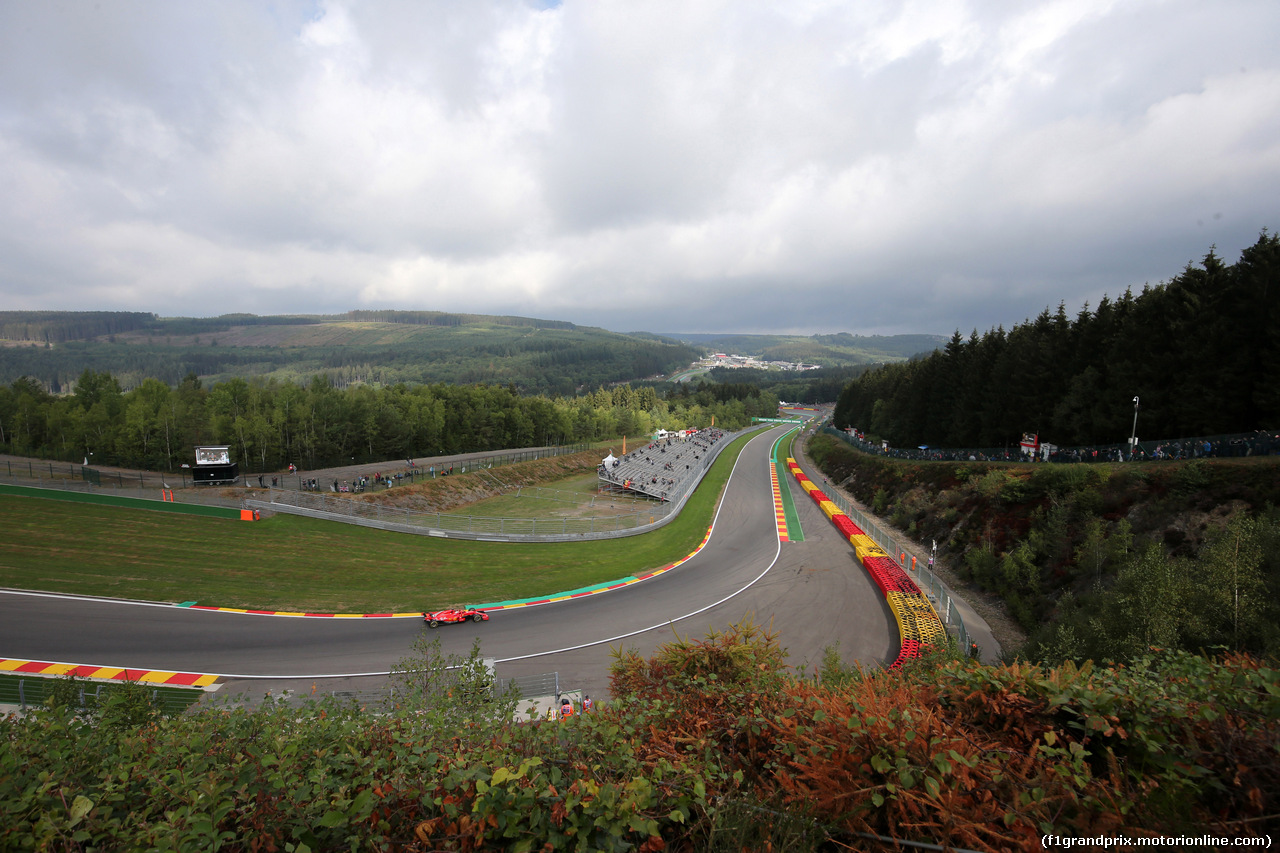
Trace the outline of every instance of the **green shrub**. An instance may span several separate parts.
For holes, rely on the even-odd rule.
[[[871,671],[819,681],[791,674],[776,636],[747,623],[697,640],[678,638],[647,658],[617,649],[612,677],[614,701],[565,722],[519,725],[482,714],[448,721],[438,708],[404,707],[375,715],[334,699],[299,707],[268,701],[258,710],[219,708],[113,728],[55,710],[0,720],[0,849],[85,850],[597,850],[844,849],[871,833],[971,849],[1026,848],[1047,831],[1067,835],[1196,831],[1252,837],[1280,829],[1280,672],[1244,656],[1210,658],[1182,653],[1147,654],[1124,667],[1015,665],[992,667],[939,655],[897,672]],[[833,647],[824,658],[824,671],[844,671]]]
[[[884,515],[889,508],[890,500],[889,495],[886,489],[882,488],[876,491],[872,504],[872,511],[878,515]]]

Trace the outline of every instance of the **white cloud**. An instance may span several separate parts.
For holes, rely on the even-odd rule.
[[[1280,8],[1268,0],[1010,3],[718,3],[334,2],[197,6],[143,1],[99,5],[8,4],[0,8],[0,293],[7,308],[111,308],[175,314],[324,311],[376,306],[528,314],[629,330],[927,331],[1010,325],[1062,300],[1070,307],[1171,275],[1215,244],[1228,259],[1273,222],[1280,181]]]

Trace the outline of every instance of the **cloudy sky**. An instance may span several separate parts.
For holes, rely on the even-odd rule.
[[[0,309],[135,310],[170,316],[341,312],[362,307],[528,315],[628,331],[942,333],[1013,325],[1063,301],[1072,316],[1086,302],[1169,279],[1213,247],[1229,262],[1280,219],[1280,4],[1274,0],[1126,0],[885,2],[637,0],[384,2],[0,1]]]

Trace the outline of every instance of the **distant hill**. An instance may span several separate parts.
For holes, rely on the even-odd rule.
[[[943,346],[948,338],[932,335],[859,336],[847,333],[808,336],[778,335],[671,333],[665,337],[718,352],[754,356],[763,360],[801,362],[829,366],[903,361],[917,354],[926,354]]]
[[[174,386],[192,372],[208,384],[239,376],[305,383],[320,374],[337,384],[460,383],[512,384],[526,393],[572,394],[581,389],[669,373],[694,361],[699,353],[687,344],[650,335],[627,335],[555,320],[424,311],[354,311],[341,315],[262,316],[235,313],[211,318],[166,317],[134,312],[0,311],[0,384],[28,376],[55,393],[68,389],[86,368],[113,374],[126,390],[152,377]]]

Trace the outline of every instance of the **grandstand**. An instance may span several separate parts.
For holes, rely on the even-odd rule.
[[[598,467],[599,490],[603,493],[627,493],[665,501],[683,493],[688,480],[697,476],[703,468],[702,462],[713,446],[725,436],[718,428],[669,433],[663,437],[653,439],[650,443],[619,458],[609,455]]]

